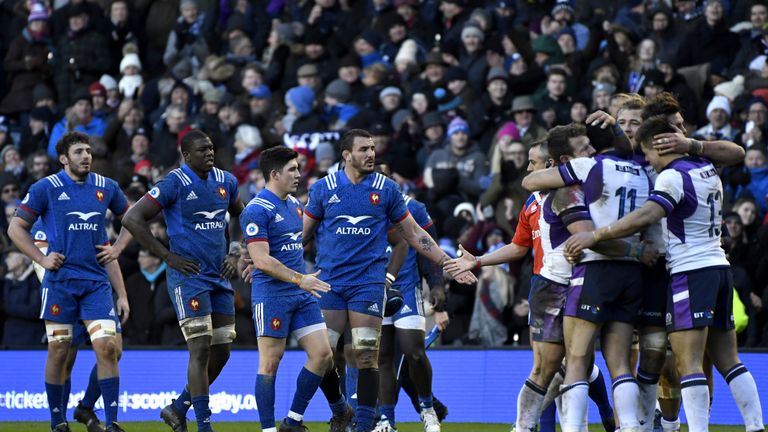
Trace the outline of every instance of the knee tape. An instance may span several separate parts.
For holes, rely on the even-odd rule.
[[[202,317],[197,317],[189,318],[179,321],[180,326],[185,339],[186,340],[204,336],[212,336],[213,331],[212,328],[212,320],[210,315]]]
[[[230,344],[234,341],[236,337],[235,324],[231,324],[216,328],[212,330],[212,336],[211,345]]]
[[[329,328],[327,331],[329,341],[331,349],[334,351],[336,351],[341,334]]]
[[[642,335],[640,338],[640,345],[641,351],[650,350],[648,351],[662,352],[666,352],[667,344],[667,335],[665,331],[660,331]]]
[[[101,338],[108,337],[116,337],[116,324],[114,320],[93,320],[87,327],[88,332],[90,336],[91,341]]]
[[[378,351],[380,342],[380,329],[365,327],[351,328],[352,340],[352,345],[355,350],[371,350]]]
[[[45,327],[49,344],[51,342],[70,343],[73,338],[73,324],[50,324],[46,323]]]

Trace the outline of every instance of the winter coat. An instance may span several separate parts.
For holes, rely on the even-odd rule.
[[[39,316],[41,305],[40,284],[34,272],[34,268],[30,264],[26,271],[17,279],[13,278],[11,274],[7,274],[4,280],[3,295],[6,316],[3,334],[2,345],[38,345],[43,343],[45,332],[45,327]]]
[[[48,60],[48,56],[53,47],[49,39],[33,40],[27,28],[22,33],[13,40],[5,57],[3,65],[10,84],[10,89],[0,104],[0,114],[12,114],[30,111],[33,107],[32,93],[35,85],[46,82],[50,75],[51,69]]]
[[[56,42],[57,50],[55,58],[55,82],[58,93],[58,99],[59,107],[64,108],[71,106],[78,91],[86,90],[91,83],[100,79],[101,75],[107,72],[112,62],[112,54],[109,50],[108,42],[96,31],[87,28],[72,35],[64,35]]]

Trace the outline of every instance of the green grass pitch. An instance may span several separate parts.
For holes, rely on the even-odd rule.
[[[502,424],[455,423],[445,423],[442,428],[443,432],[509,432],[510,425]],[[0,432],[49,432],[50,428],[48,423],[37,422],[33,423],[0,423]],[[221,422],[214,425],[216,432],[257,432],[262,430],[257,422]],[[127,422],[121,424],[127,432],[170,432],[169,428],[160,422]],[[398,432],[423,432],[422,425],[418,423],[398,423]],[[711,426],[710,432],[721,432],[743,430],[743,427],[731,426]],[[309,431],[314,432],[326,432],[328,426],[324,423],[308,423]],[[85,426],[70,422],[71,432],[85,432]],[[604,432],[602,426],[592,424],[589,431]],[[189,432],[195,432],[197,429],[192,420],[189,424]],[[682,431],[688,431],[684,425]]]

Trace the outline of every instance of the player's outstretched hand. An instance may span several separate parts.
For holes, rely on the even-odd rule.
[[[477,277],[470,271],[466,271],[459,273],[453,274],[449,273],[450,277],[456,281],[461,284],[467,285],[471,285],[477,282]]]
[[[441,312],[436,312],[434,313],[435,325],[437,325],[440,330],[440,331],[444,331],[448,326],[450,322],[450,320],[447,312],[443,311]]]
[[[248,264],[242,272],[241,275],[242,280],[247,283],[251,283],[252,281],[252,276],[254,268],[253,264]]]
[[[601,129],[605,129],[610,126],[616,125],[616,120],[609,114],[603,111],[598,110],[588,116],[585,121],[586,125],[593,126],[597,126],[599,125]]]
[[[446,298],[445,288],[441,286],[437,287],[431,288],[430,294],[431,298],[431,302],[435,310],[444,310],[445,306]]]
[[[130,308],[129,303],[127,298],[123,297],[119,297],[116,302],[116,311],[118,315],[121,319],[121,324],[125,325],[130,315]]]
[[[321,271],[317,271],[317,272],[310,274],[303,275],[300,284],[299,282],[299,287],[304,290],[308,292],[317,298],[321,298],[320,293],[330,292],[331,288],[329,284],[317,278]]]
[[[195,275],[199,274],[199,264],[195,261],[185,258],[179,255],[170,252],[165,261],[168,266],[175,270],[180,272],[186,276]]]
[[[56,252],[52,252],[46,256],[40,263],[41,266],[50,271],[56,271],[62,266],[66,256]]]
[[[226,279],[229,280],[237,276],[238,272],[237,268],[239,257],[236,255],[227,255],[222,263],[221,276]]]
[[[96,257],[99,263],[103,266],[105,266],[109,263],[119,258],[121,251],[119,251],[111,245],[96,245],[96,248],[101,251],[96,255]]]
[[[596,243],[596,241],[593,230],[588,232],[582,232],[574,234],[566,241],[564,252],[566,256],[579,256],[584,249],[588,249]]]
[[[459,249],[461,253],[460,257],[455,259],[447,260],[444,264],[443,269],[450,274],[455,274],[463,272],[472,270],[476,266],[477,262],[476,257],[464,249],[462,245],[459,245]]]

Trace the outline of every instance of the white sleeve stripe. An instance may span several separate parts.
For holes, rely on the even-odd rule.
[[[325,182],[328,189],[330,190],[332,189],[330,185],[329,178],[329,176],[326,176],[324,179]]]
[[[52,176],[48,176],[47,178],[51,184],[55,187],[61,187],[64,185],[63,184],[59,178],[55,175],[50,175]]]
[[[275,208],[273,204],[268,201],[264,200],[260,198],[254,198],[253,202],[271,210]]]
[[[185,174],[178,169],[174,169],[176,170],[171,171],[182,183],[182,185],[187,186],[191,184],[191,182]]]
[[[335,189],[337,186],[336,174],[334,173],[329,176],[332,189]]]

